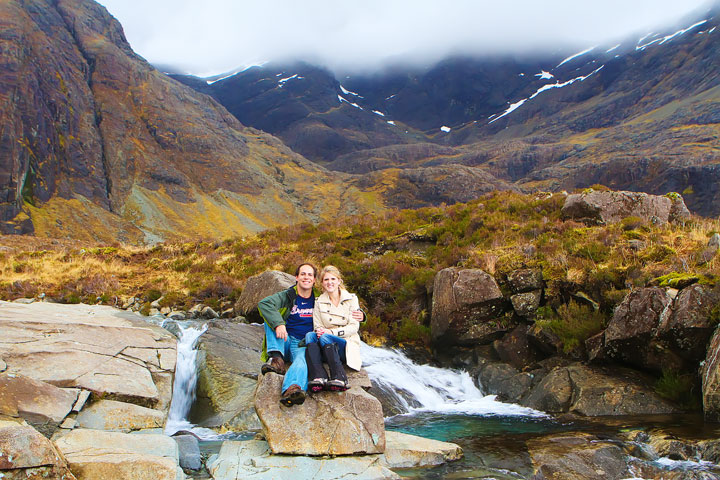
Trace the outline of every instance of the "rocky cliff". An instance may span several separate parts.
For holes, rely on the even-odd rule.
[[[318,220],[339,211],[363,212],[375,207],[374,195],[360,195],[357,189],[343,185],[343,178],[309,162],[272,136],[244,126],[215,101],[161,74],[130,49],[119,23],[101,6],[89,0],[12,0],[0,4],[0,213],[3,233],[34,233],[46,236],[145,242],[176,236],[220,237],[257,231],[276,225]]]

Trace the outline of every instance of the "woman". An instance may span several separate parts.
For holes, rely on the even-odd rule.
[[[323,268],[319,277],[323,292],[315,301],[313,313],[313,323],[314,331],[307,334],[305,338],[307,346],[306,355],[309,372],[309,389],[315,393],[322,390],[342,391],[347,390],[349,386],[343,363],[355,370],[360,370],[362,364],[360,353],[359,322],[365,317],[360,310],[357,296],[348,292],[344,287],[342,276],[336,267],[329,265]],[[329,377],[322,364],[323,357],[328,364],[330,371]]]

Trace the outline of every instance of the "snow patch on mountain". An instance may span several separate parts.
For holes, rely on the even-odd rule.
[[[384,118],[385,114],[384,113],[376,110],[372,110],[372,112],[380,116],[383,116]]]
[[[544,70],[541,70],[541,72],[537,74],[535,74],[535,76],[540,78],[541,79],[550,79],[554,78],[554,75]]]
[[[445,126],[443,126],[439,129],[443,132],[447,133],[451,131],[451,127]]]
[[[338,99],[339,99],[340,103],[345,102],[352,106],[361,110],[364,110],[364,108],[355,103],[349,101],[343,97],[339,95],[337,95]]]
[[[577,57],[581,56],[591,51],[595,48],[597,48],[594,46],[568,57],[561,62],[556,66],[556,68],[572,60]]]
[[[675,37],[683,34],[701,25],[705,24],[708,20],[704,20],[699,22],[698,22],[691,26],[685,29],[680,30],[672,34],[667,36],[662,39],[659,44],[662,45],[662,44],[671,40]]]
[[[357,93],[350,91],[346,89],[341,85],[340,84],[340,88],[344,95],[351,95],[356,96],[360,98],[365,98],[363,97]]]
[[[621,44],[618,44],[613,47],[607,50],[606,49],[606,53],[609,53],[615,50],[621,46]]]

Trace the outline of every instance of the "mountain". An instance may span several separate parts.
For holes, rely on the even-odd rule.
[[[718,129],[720,118],[720,64],[718,57],[720,10],[717,5],[701,15],[684,18],[671,28],[580,51],[518,56],[454,57],[427,68],[388,67],[385,71],[365,74],[337,75],[322,68],[303,63],[255,67],[213,82],[186,77],[174,77],[214,97],[244,123],[275,134],[294,150],[329,169],[363,175],[362,181],[397,174],[397,169],[455,168],[460,164],[524,191],[571,189],[601,183],[613,188],[663,194],[672,191],[684,192],[686,202],[692,211],[704,215],[720,215],[720,192],[715,186],[720,179]],[[445,185],[457,191],[466,185]]]
[[[165,76],[132,51],[119,24],[100,4],[87,0],[11,0],[0,2],[0,232],[5,233],[32,233],[45,236],[142,243],[174,237],[196,237],[221,238],[304,221],[314,222],[343,213],[361,213],[384,209],[379,194],[363,192],[345,182],[347,175],[331,172],[293,152],[277,138],[253,128],[245,127],[216,101]]]

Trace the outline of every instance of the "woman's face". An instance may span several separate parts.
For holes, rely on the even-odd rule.
[[[323,276],[322,283],[323,290],[329,293],[332,293],[338,290],[340,283],[339,278],[335,275],[331,273],[327,273]]]

